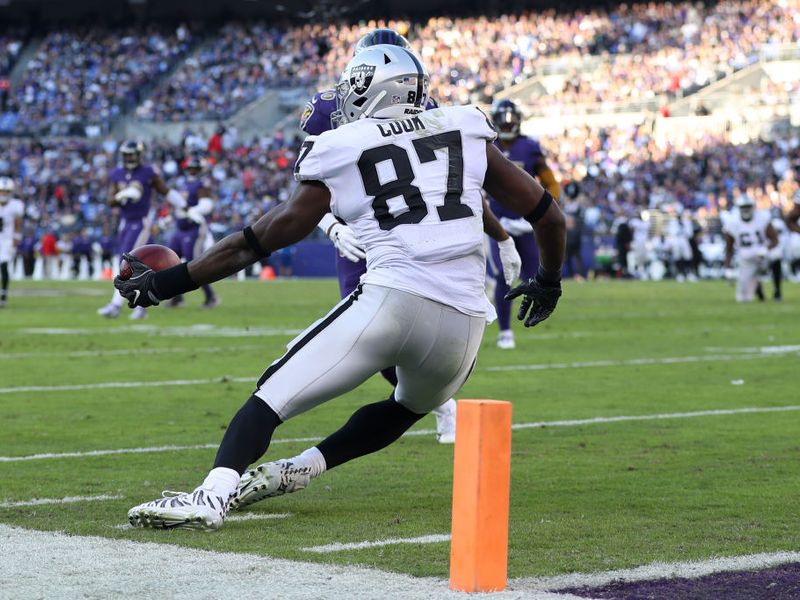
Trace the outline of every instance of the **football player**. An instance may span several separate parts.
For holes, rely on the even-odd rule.
[[[185,166],[187,175],[181,186],[181,192],[186,199],[186,207],[174,208],[173,213],[175,220],[175,230],[170,240],[169,245],[179,256],[187,261],[191,260],[202,252],[208,239],[209,232],[206,218],[213,210],[214,204],[211,197],[210,182],[202,176],[203,170],[203,163],[200,158],[191,157]],[[209,284],[202,286],[205,298],[202,308],[212,308],[218,305],[219,301]],[[183,296],[177,296],[170,301],[170,306],[174,307],[183,304]]]
[[[501,100],[492,107],[492,120],[498,132],[498,138],[495,143],[507,158],[538,179],[543,187],[558,201],[560,194],[560,187],[552,171],[548,166],[539,142],[531,138],[521,135],[522,115],[515,103],[509,100]],[[522,260],[522,273],[525,278],[531,278],[535,273],[539,262],[532,226],[520,215],[492,199],[490,203],[492,211],[500,217],[500,223],[510,235]],[[499,333],[496,346],[501,349],[514,349],[516,345],[511,325],[511,303],[504,299],[509,290],[509,285],[503,277],[497,277],[497,284],[495,288],[495,304],[498,314]],[[492,252],[495,262],[501,259],[501,247],[496,243],[492,243]]]
[[[323,217],[318,226],[331,240],[338,251],[336,267],[341,297],[347,297],[353,292],[367,269],[366,256],[362,246],[349,227],[329,212]],[[306,105],[300,123],[300,128],[309,135],[318,135],[332,129],[336,126],[332,117],[336,112],[336,90],[325,90],[316,94]],[[509,236],[486,205],[484,209],[484,228],[487,234],[497,241],[503,274],[510,286],[519,277],[521,260]],[[404,36],[391,29],[381,28],[367,33],[355,44],[354,57],[367,48],[380,44],[396,46],[414,52]],[[437,439],[440,443],[455,443],[455,401],[451,399],[433,411],[436,419]],[[393,386],[397,386],[397,377],[393,367],[382,372],[383,377]],[[429,96],[423,106],[427,111],[439,105]],[[369,76],[366,72],[357,75],[365,78]]]
[[[524,296],[518,317],[531,327],[550,316],[561,294],[560,281],[565,245],[565,218],[550,194],[492,145],[497,133],[476,106],[457,106],[424,111],[430,77],[417,57],[403,48],[382,44],[360,52],[347,66],[336,94],[342,124],[335,130],[305,138],[295,166],[295,178],[300,182],[287,202],[267,212],[255,224],[227,237],[197,259],[157,273],[129,254],[133,277],[113,282],[133,306],[149,306],[230,275],[270,253],[306,238],[328,210],[351,227],[369,257],[367,272],[354,292],[301,334],[261,376],[254,392],[229,424],[208,477],[192,492],[172,495],[133,507],[128,514],[132,526],[211,530],[221,526],[232,500],[240,505],[301,488],[325,471],[390,445],[431,410],[455,394],[474,367],[485,325],[493,310],[484,293],[485,261],[481,188],[533,225],[539,247],[540,267],[533,278],[510,291],[509,298]],[[349,391],[389,365],[397,366],[398,383],[390,398],[359,408],[343,427],[294,459],[261,465],[239,488],[241,474],[267,450],[273,431],[285,421]]]
[[[733,279],[732,262],[735,253],[738,265],[736,292],[736,302],[751,302],[755,297],[759,283],[759,275],[765,268],[769,251],[778,245],[778,236],[770,221],[770,216],[767,212],[755,210],[755,202],[748,194],[741,194],[736,201],[737,210],[730,215],[725,225],[724,232],[726,243],[725,268],[726,278]],[[758,297],[763,300],[763,292]]]
[[[141,141],[128,140],[122,143],[119,150],[122,165],[112,170],[109,175],[109,190],[108,205],[119,209],[120,214],[117,239],[117,250],[120,255],[148,242],[153,218],[151,199],[153,189],[164,197],[176,209],[186,207],[186,199],[178,191],[168,188],[162,178],[152,166],[144,163],[145,146]],[[109,318],[116,318],[119,314],[124,299],[116,292],[109,303],[97,311],[99,315]],[[130,319],[142,319],[146,317],[146,310],[137,306],[130,315]]]
[[[792,209],[788,212],[785,220],[788,228],[793,232],[800,233],[800,189],[798,189],[794,196],[794,203]]]
[[[0,304],[0,308],[6,307],[10,277],[9,266],[14,257],[16,244],[21,238],[21,224],[25,209],[22,201],[14,197],[15,183],[10,177],[0,177]]]

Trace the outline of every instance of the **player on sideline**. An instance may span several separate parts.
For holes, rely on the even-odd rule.
[[[341,297],[345,298],[353,292],[367,269],[364,250],[350,228],[329,212],[323,217],[318,226],[333,243],[337,250],[336,267]],[[510,287],[520,275],[521,259],[510,237],[486,204],[484,208],[484,230],[496,242],[504,278]],[[330,116],[336,111],[336,94],[334,90],[325,90],[314,95],[306,105],[301,117],[300,128],[309,135],[318,135],[335,128]],[[368,32],[354,46],[354,57],[367,48],[380,44],[397,46],[413,52],[406,38],[392,29],[382,28]],[[432,411],[436,419],[437,440],[441,443],[455,443],[455,400],[451,399]],[[393,367],[382,371],[382,375],[393,387],[397,385],[397,377]],[[429,97],[424,106],[426,110],[437,108],[437,103]]]
[[[785,220],[788,228],[793,232],[800,233],[800,189],[798,189],[793,197],[794,203],[792,209],[787,214]]]
[[[736,201],[737,210],[730,217],[724,227],[724,234],[726,242],[725,271],[727,279],[733,279],[732,260],[735,252],[737,257],[738,271],[736,290],[736,302],[752,302],[757,292],[760,272],[765,268],[769,250],[777,246],[778,242],[777,234],[770,221],[770,213],[755,210],[755,202],[750,196],[743,194]],[[758,298],[764,300],[763,291]]]
[[[203,163],[199,158],[193,157],[186,163],[186,171],[187,175],[181,186],[181,192],[187,201],[184,208],[175,208],[173,212],[175,219],[175,230],[168,245],[183,259],[189,261],[202,252],[209,234],[206,218],[213,210],[213,201],[211,197],[210,185],[207,179],[201,177],[203,170]],[[218,305],[219,301],[209,284],[202,286],[205,298],[202,308],[212,308]],[[176,307],[183,304],[183,296],[176,296],[170,302],[170,306]]]
[[[113,169],[109,175],[109,192],[108,205],[121,208],[117,239],[117,250],[120,255],[146,243],[149,238],[153,217],[151,206],[152,189],[163,195],[175,209],[186,207],[186,200],[182,194],[167,187],[162,178],[152,166],[143,162],[145,150],[144,144],[140,141],[129,140],[122,143],[119,151],[123,165]],[[116,291],[109,304],[98,310],[99,315],[109,318],[118,317],[124,299]],[[130,315],[131,319],[146,319],[146,310],[137,306]]]
[[[15,189],[14,181],[9,177],[0,177],[0,308],[6,307],[10,275],[10,265],[15,253],[15,247],[18,240],[21,236],[21,223],[25,211],[23,201],[13,197]]]
[[[229,236],[195,260],[155,273],[133,256],[126,256],[134,270],[131,279],[113,282],[132,305],[149,306],[232,274],[270,253],[305,238],[329,209],[349,225],[366,249],[368,270],[356,290],[294,340],[285,354],[266,369],[254,392],[232,420],[224,436],[210,474],[194,492],[175,494],[131,508],[127,516],[135,527],[215,529],[221,526],[243,471],[267,451],[272,434],[281,423],[353,389],[386,366],[397,366],[398,385],[389,398],[360,408],[342,428],[299,457],[293,469],[281,473],[284,489],[293,488],[296,470],[310,477],[390,445],[427,413],[455,394],[473,370],[490,306],[484,292],[485,264],[481,187],[533,224],[540,252],[540,268],[533,278],[510,291],[509,297],[524,296],[518,317],[531,327],[547,318],[557,306],[565,244],[565,220],[556,202],[535,180],[513,165],[492,143],[496,134],[489,120],[473,105],[423,111],[430,79],[416,55],[396,46],[380,45],[361,52],[346,68],[337,92],[339,129],[305,139],[294,170],[299,183],[289,200],[242,231]]]
[[[558,201],[560,194],[560,188],[552,171],[548,166],[541,147],[537,140],[521,135],[521,127],[522,115],[515,103],[509,100],[501,100],[492,107],[492,119],[498,132],[498,139],[495,143],[505,156],[528,173],[538,178],[544,188]],[[537,247],[531,226],[522,216],[491,198],[490,204],[492,211],[500,217],[500,223],[510,235],[522,260],[522,278],[530,278],[535,274],[538,263]],[[495,288],[495,304],[498,314],[499,333],[496,346],[501,349],[514,349],[516,345],[511,327],[511,302],[505,299],[510,287],[503,277],[497,276],[497,284]],[[501,248],[493,241],[492,246],[492,257],[495,265],[501,258]]]

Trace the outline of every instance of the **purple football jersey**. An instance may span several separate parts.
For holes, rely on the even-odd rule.
[[[129,201],[121,207],[121,217],[126,220],[143,219],[148,215],[151,207],[152,185],[152,181],[156,174],[155,169],[150,165],[143,164],[131,171],[119,166],[110,172],[109,179],[110,183],[117,183],[119,189],[131,185],[140,187],[142,192],[141,198],[137,202]]]
[[[536,178],[536,163],[543,154],[541,147],[538,141],[528,137],[521,136],[516,139],[508,150],[504,150],[498,140],[494,144],[503,152],[506,157],[528,173]],[[512,211],[490,197],[490,206],[493,212],[499,217],[520,218],[520,215]]]
[[[185,192],[187,202],[186,209],[197,205],[200,199],[199,190],[207,186],[205,180],[201,179],[189,179],[187,178],[181,186],[181,191]],[[177,218],[176,222],[177,228],[183,231],[197,229],[200,225],[187,218]]]

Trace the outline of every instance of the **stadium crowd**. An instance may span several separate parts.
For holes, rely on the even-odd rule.
[[[531,11],[498,17],[432,18],[422,22],[405,21],[287,25],[262,22],[230,22],[208,29],[203,39],[184,24],[173,30],[153,25],[142,28],[79,27],[53,30],[45,39],[13,90],[0,125],[6,131],[34,131],[64,129],[75,123],[105,124],[127,109],[142,119],[168,122],[226,118],[270,88],[285,86],[330,86],[335,83],[357,39],[374,26],[389,26],[407,35],[427,65],[439,100],[447,105],[490,101],[498,91],[538,73],[552,59],[573,69],[566,73],[561,93],[535,97],[531,100],[546,107],[603,102],[639,101],[687,94],[758,59],[759,52],[800,40],[800,0],[731,0],[707,5],[689,2],[636,4],[569,12]],[[600,66],[580,68],[584,57],[603,57]],[[197,49],[179,63],[196,44]]]

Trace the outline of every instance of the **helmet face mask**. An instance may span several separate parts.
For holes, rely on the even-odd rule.
[[[753,217],[755,209],[755,204],[752,199],[746,196],[742,196],[736,201],[736,205],[738,209],[741,219],[746,222],[750,221]]]
[[[510,141],[516,139],[520,135],[522,116],[515,104],[509,100],[502,100],[495,105],[492,110],[492,120],[498,131],[498,139],[505,141]]]
[[[332,113],[331,120],[335,127],[364,118],[402,118],[423,112],[428,99],[430,79],[424,67],[416,56],[406,49],[391,45],[375,45],[364,50],[352,59],[345,69],[339,83],[335,89],[337,105],[337,110]]]
[[[191,178],[196,178],[202,173],[204,165],[202,159],[195,157],[188,161],[185,168],[187,175]]]
[[[134,170],[139,167],[142,163],[144,155],[144,144],[140,141],[129,140],[124,142],[120,147],[120,153],[123,165],[128,170]]]

